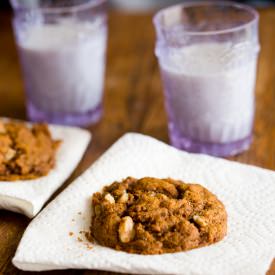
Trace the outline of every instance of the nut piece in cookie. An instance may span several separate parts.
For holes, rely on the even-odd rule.
[[[111,194],[107,193],[104,197],[105,200],[112,204],[115,203],[115,199],[114,198]]]
[[[135,179],[130,177],[120,182],[116,182],[104,188],[102,192],[94,193],[92,201],[93,213],[92,218],[91,235],[99,244],[119,250],[122,250],[130,253],[147,254],[157,254],[177,252],[188,250],[212,244],[223,239],[226,234],[227,228],[227,214],[224,206],[220,200],[213,194],[201,185],[184,183],[178,180],[168,179],[160,179],[147,177],[140,179]]]
[[[118,233],[119,231],[119,238],[122,243],[128,243],[134,239],[135,234],[134,223],[131,217],[129,216],[127,216],[122,218],[120,223],[119,226]]]
[[[0,121],[0,134],[5,134],[6,132],[5,126],[3,122]]]

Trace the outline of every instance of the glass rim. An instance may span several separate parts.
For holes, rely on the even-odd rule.
[[[212,35],[216,35],[230,33],[238,31],[248,27],[259,21],[259,14],[257,10],[250,6],[249,5],[241,4],[231,1],[203,1],[191,2],[192,1],[184,3],[174,5],[161,9],[155,14],[153,18],[153,22],[156,28],[159,29],[159,28],[164,29],[164,30],[169,28],[165,27],[161,22],[161,16],[166,12],[175,8],[180,7],[184,8],[188,7],[205,6],[224,6],[236,8],[240,9],[249,13],[254,17],[250,20],[235,27],[212,31],[193,31],[183,30],[182,33],[188,35],[193,36]]]
[[[46,13],[53,14],[62,13],[66,12],[71,13],[77,12],[92,8],[95,8],[106,2],[108,0],[87,0],[87,2],[86,3],[78,4],[73,4],[70,6],[50,7],[33,7],[29,8],[19,4],[14,0],[11,0],[12,6],[15,10],[20,9],[27,10],[29,9],[35,11],[41,11],[42,13]]]

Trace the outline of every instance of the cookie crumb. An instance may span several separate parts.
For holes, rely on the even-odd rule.
[[[93,248],[92,244],[91,246],[92,240],[90,236],[90,232],[84,230],[80,230],[82,231],[79,231],[79,235],[77,239],[79,242],[83,243],[83,244],[88,250],[92,250]]]
[[[87,243],[85,243],[85,245],[88,250],[92,250],[93,248],[93,246]]]
[[[73,236],[75,234],[73,232],[69,232],[69,236]]]

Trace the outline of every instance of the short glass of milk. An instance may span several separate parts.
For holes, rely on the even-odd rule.
[[[107,27],[106,0],[65,0],[61,1],[41,0],[10,0],[15,11],[13,22],[18,50],[25,84],[27,112],[31,121],[44,121],[52,123],[84,126],[98,121],[102,114],[102,104],[104,85],[106,42],[107,38]]]
[[[234,155],[248,148],[251,142],[254,117],[254,93],[259,49],[258,34],[258,13],[252,8],[244,5],[221,1],[205,2],[194,2],[169,7],[158,12],[154,18],[154,22],[157,34],[156,53],[159,62],[165,94],[165,100],[169,123],[169,133],[171,142],[175,147],[192,152],[203,153],[218,156],[227,156]]]

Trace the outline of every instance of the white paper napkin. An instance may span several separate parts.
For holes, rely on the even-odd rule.
[[[76,269],[92,269],[105,270],[126,273],[154,274],[213,275],[254,275],[265,274],[274,256],[275,234],[275,219],[274,215],[275,203],[275,173],[270,171],[254,167],[207,156],[191,154],[182,152],[152,138],[136,134],[127,134],[116,143],[89,169],[43,210],[27,229],[23,237],[13,260],[13,264],[20,269],[34,271],[75,268]],[[197,182],[202,184],[217,195],[225,204],[229,217],[229,226],[227,238],[217,244],[187,252],[149,256],[129,254],[100,246],[96,245],[91,249],[86,241],[81,242],[77,239],[81,230],[88,230],[90,225],[91,209],[91,195],[113,181],[122,179],[128,176],[133,176],[138,178],[146,176],[161,177],[170,177],[188,182]],[[74,232],[72,237],[69,232]]]
[[[88,131],[73,127],[55,126],[51,125],[49,128],[53,138],[56,139],[60,139],[63,141],[56,154],[56,166],[48,175],[37,179],[31,180],[16,181],[10,182],[4,181],[0,181],[0,209],[4,209],[24,214],[31,218],[37,214],[50,197],[65,181],[71,174],[81,159],[91,139],[91,135]]]

